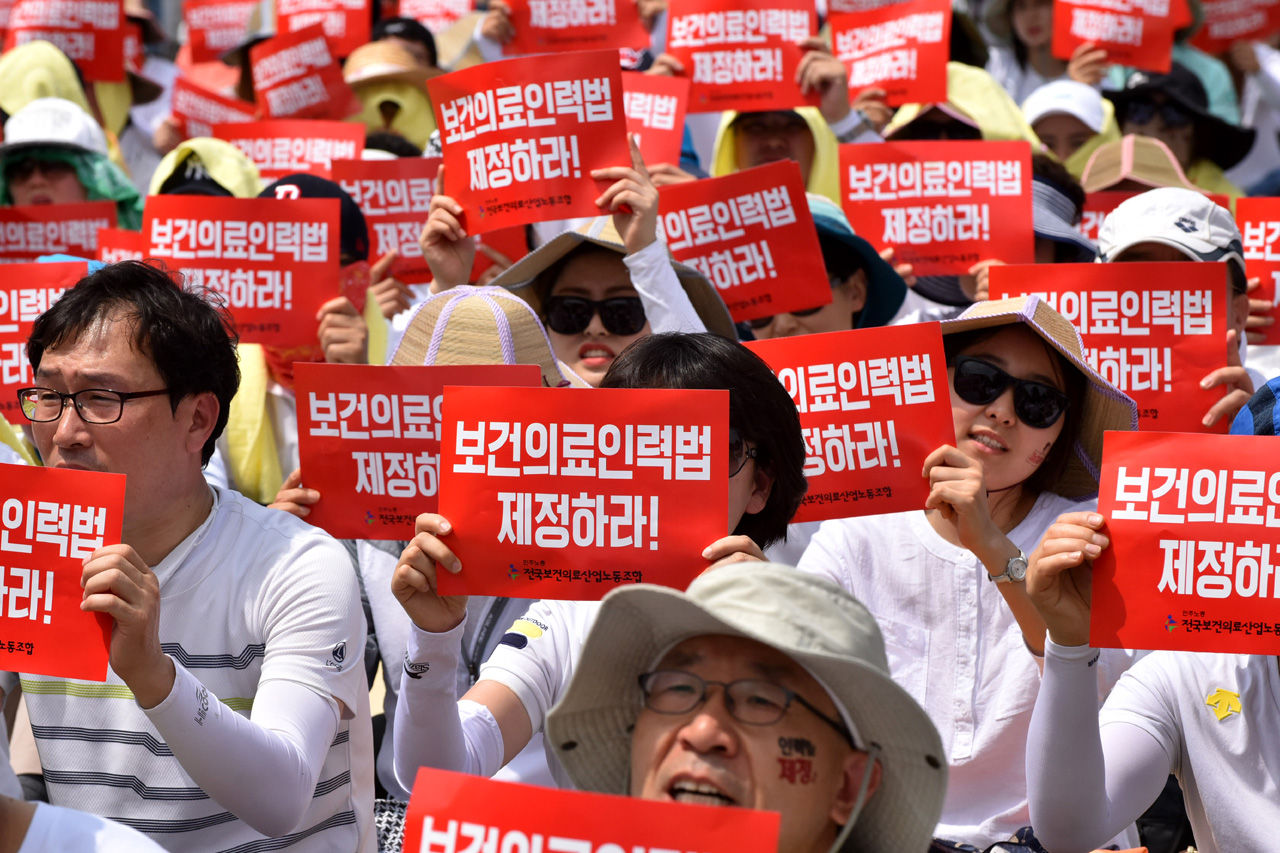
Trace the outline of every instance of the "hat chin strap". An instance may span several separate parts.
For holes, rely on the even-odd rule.
[[[866,803],[873,772],[881,749],[879,745],[873,742],[867,748],[867,760],[864,764],[864,769],[854,805],[846,822],[842,827],[828,853],[839,853],[847,841]]]

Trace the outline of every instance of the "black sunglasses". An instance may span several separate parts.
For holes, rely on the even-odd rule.
[[[1068,410],[1069,399],[1065,393],[1044,383],[1012,377],[997,366],[981,359],[968,356],[958,356],[954,363],[953,387],[957,395],[966,402],[975,405],[986,405],[997,399],[1011,384],[1014,389],[1014,412],[1022,422],[1035,429],[1048,429]]]
[[[550,296],[546,302],[546,314],[547,326],[554,332],[567,335],[579,334],[587,329],[594,315],[598,312],[605,329],[611,334],[625,336],[638,334],[644,327],[646,319],[643,303],[638,296],[613,297],[598,301],[574,296]]]
[[[770,325],[774,320],[777,315],[770,315],[754,319],[747,321],[752,329],[762,329]],[[792,316],[803,317],[816,314],[823,306],[813,308],[796,310],[789,312]]]
[[[1169,103],[1158,104],[1146,101],[1134,101],[1125,106],[1123,117],[1123,121],[1143,125],[1149,124],[1158,115],[1166,127],[1171,129],[1183,127],[1192,123],[1193,119],[1189,114],[1177,105]]]

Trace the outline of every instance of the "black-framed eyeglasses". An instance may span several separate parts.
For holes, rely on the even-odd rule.
[[[16,391],[23,415],[31,422],[52,422],[60,419],[67,403],[71,402],[84,422],[98,425],[115,423],[121,418],[125,402],[134,399],[156,396],[169,393],[168,389],[139,392],[120,392],[108,389],[86,389],[73,393],[63,393],[46,387],[28,387]]]
[[[718,686],[723,689],[726,708],[733,718],[747,725],[764,726],[774,724],[781,720],[793,702],[800,704],[836,730],[851,746],[855,746],[851,734],[844,723],[828,716],[800,695],[774,682],[762,679],[740,679],[730,682],[708,681],[694,673],[682,670],[658,670],[639,675],[638,682],[644,696],[645,707],[657,713],[676,716],[690,713],[705,703],[709,687]]]
[[[56,160],[45,160],[34,157],[13,158],[4,164],[4,172],[6,180],[10,182],[22,182],[30,179],[38,169],[47,179],[54,180],[64,177],[75,172],[75,168],[72,164]]]
[[[575,296],[550,296],[546,302],[547,325],[552,331],[567,335],[579,334],[587,329],[594,315],[598,312],[605,329],[611,334],[625,336],[638,334],[645,327],[646,319],[643,303],[638,296],[613,297],[598,301]]]
[[[1035,429],[1048,429],[1068,410],[1069,399],[1065,393],[1047,384],[1013,377],[994,364],[973,356],[958,356],[954,362],[953,387],[957,395],[966,402],[975,405],[986,405],[997,399],[1011,384],[1014,389],[1014,412],[1023,423]]]
[[[744,438],[737,428],[729,428],[729,472],[730,479],[741,471],[748,459],[758,458],[759,450],[755,447],[748,447]]]
[[[1176,104],[1168,103],[1156,103],[1148,101],[1133,101],[1126,105],[1123,113],[1122,122],[1128,122],[1140,125],[1150,124],[1158,115],[1166,128],[1174,129],[1186,126],[1193,122],[1193,117]]]

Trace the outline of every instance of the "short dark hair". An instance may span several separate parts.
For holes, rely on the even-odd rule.
[[[367,132],[365,144],[365,149],[381,150],[395,155],[399,157],[421,157],[423,152],[420,148],[401,135],[391,131],[380,130]]]
[[[427,28],[415,19],[407,17],[397,17],[380,20],[374,27],[369,41],[376,42],[388,37],[395,37],[422,44],[426,50],[430,66],[438,66],[438,55],[434,36]]]
[[[763,549],[786,538],[787,527],[800,505],[808,487],[803,472],[806,452],[796,406],[768,364],[744,345],[708,332],[694,334],[670,332],[649,335],[633,343],[612,363],[601,384],[602,388],[724,389],[729,391],[729,423],[757,445],[757,464],[775,477],[766,505],[760,512],[742,517],[733,534],[748,536]]]
[[[140,261],[124,261],[106,265],[83,278],[35,322],[27,344],[27,356],[34,372],[46,351],[76,340],[85,329],[108,314],[119,313],[132,323],[133,348],[151,358],[167,387],[173,412],[187,396],[209,392],[215,394],[220,407],[215,427],[202,450],[202,465],[207,463],[227,422],[231,401],[239,387],[240,375],[236,351],[237,337],[231,317],[200,294],[183,288],[170,272]]]

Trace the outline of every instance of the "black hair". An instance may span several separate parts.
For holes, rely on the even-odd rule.
[[[394,154],[398,157],[422,157],[422,149],[399,134],[391,131],[369,131],[366,136],[365,148],[379,150]]]
[[[425,48],[429,63],[433,67],[438,65],[438,53],[434,37],[429,29],[415,19],[407,17],[396,17],[381,20],[376,23],[371,34],[370,42],[376,42],[388,37],[395,37],[421,44]]]
[[[1061,371],[1064,392],[1068,399],[1068,408],[1062,416],[1065,420],[1062,430],[1046,458],[1029,477],[1020,484],[1025,492],[1035,496],[1045,492],[1055,492],[1078,443],[1089,380],[1083,373],[1040,337],[1030,326],[1026,329],[1036,337]],[[985,328],[944,336],[944,349],[947,367],[951,367],[959,354],[969,347],[990,339],[1010,326],[1005,325]]]
[[[151,358],[168,390],[173,412],[185,397],[208,392],[214,394],[220,406],[214,429],[202,449],[202,465],[207,463],[226,424],[231,402],[239,386],[240,374],[236,351],[237,337],[231,317],[200,294],[184,288],[166,271],[141,261],[124,261],[106,265],[82,279],[36,320],[27,344],[27,356],[34,372],[46,351],[74,341],[94,322],[111,314],[121,315],[132,324],[133,349]]]
[[[836,278],[843,282],[860,270],[867,271],[867,265],[860,255],[838,236],[819,230],[818,236],[822,257],[828,276]]]
[[[762,549],[786,538],[787,527],[808,490],[803,471],[806,453],[796,406],[769,366],[745,346],[709,332],[693,333],[668,332],[649,335],[630,345],[611,365],[601,384],[602,388],[724,389],[729,391],[729,423],[758,448],[757,464],[775,478],[766,505],[760,512],[743,516],[733,533],[750,537]]]

